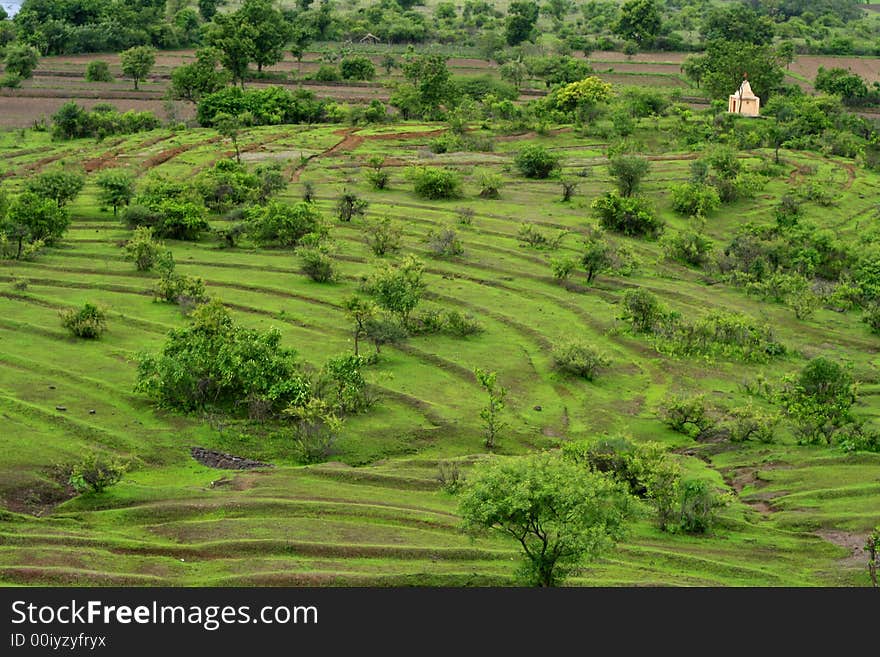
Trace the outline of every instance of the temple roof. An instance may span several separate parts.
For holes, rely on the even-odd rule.
[[[748,79],[744,79],[735,95],[743,99],[755,99],[759,98],[753,93]]]

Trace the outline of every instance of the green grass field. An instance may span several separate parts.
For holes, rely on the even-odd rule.
[[[347,419],[333,462],[300,467],[283,432],[257,432],[247,424],[159,411],[133,390],[138,352],[159,350],[166,332],[187,322],[177,306],[153,302],[150,290],[157,275],[137,272],[119,248],[131,232],[97,203],[96,171],[111,166],[187,180],[232,151],[213,130],[157,131],[112,139],[54,142],[44,133],[0,133],[4,188],[15,191],[29,174],[58,163],[84,161],[90,171],[86,188],[71,206],[72,226],[63,242],[30,262],[0,262],[0,497],[8,510],[0,515],[0,582],[8,584],[153,585],[483,585],[512,584],[517,555],[515,542],[494,536],[471,540],[459,530],[455,497],[439,488],[437,461],[457,458],[467,464],[484,455],[478,412],[485,398],[472,373],[475,367],[494,370],[510,395],[498,451],[509,455],[558,446],[565,440],[618,432],[675,447],[688,470],[710,477],[734,495],[719,525],[707,537],[663,534],[648,517],[638,522],[618,549],[574,575],[575,585],[869,585],[860,545],[880,519],[880,455],[798,445],[786,429],[776,444],[699,443],[665,428],[656,407],[669,391],[701,391],[725,407],[745,403],[744,383],[763,375],[773,382],[819,353],[852,362],[862,388],[860,416],[878,416],[878,342],[857,314],[820,309],[805,322],[782,304],[767,303],[665,259],[658,242],[620,238],[643,262],[637,274],[562,287],[552,279],[549,257],[578,254],[582,236],[595,224],[588,205],[611,186],[601,140],[576,136],[570,129],[500,138],[493,152],[431,155],[425,147],[441,125],[403,124],[375,129],[281,126],[249,129],[240,137],[245,161],[281,160],[290,182],[280,199],[298,201],[304,181],[314,183],[319,207],[332,225],[331,236],[342,276],[336,284],[316,284],[302,274],[292,250],[221,247],[217,241],[169,242],[181,272],[198,275],[246,327],[277,327],[304,362],[316,364],[353,348],[352,335],[341,305],[376,264],[358,220],[346,225],[335,220],[334,203],[344,188],[369,199],[368,215],[397,218],[404,226],[404,251],[425,259],[428,285],[425,307],[450,307],[473,314],[486,330],[472,338],[414,337],[398,348],[387,347],[367,375],[381,399],[373,410]],[[646,340],[623,331],[619,304],[625,289],[648,288],[685,317],[698,317],[713,309],[737,310],[773,324],[789,355],[766,364],[676,359],[658,354]],[[783,193],[812,175],[842,194],[832,209],[806,204],[806,218],[853,240],[874,221],[880,176],[837,158],[783,151],[786,170],[755,198],[723,207],[710,217],[706,230],[718,247],[728,244],[740,222],[773,223],[772,208]],[[666,187],[686,179],[694,153],[673,151],[671,128],[644,119],[636,136],[647,142],[653,165],[643,188],[672,230],[688,224],[672,212]],[[101,495],[68,499],[56,473],[93,447],[114,452],[134,464],[121,483]],[[585,173],[573,202],[561,203],[558,182],[525,180],[512,169],[513,153],[525,142],[542,143],[563,156],[566,173]],[[562,377],[551,369],[551,346],[567,337],[581,337],[608,352],[612,366],[592,383]],[[430,203],[415,196],[403,173],[408,164],[451,165],[464,172],[464,198]],[[78,341],[64,333],[57,313],[89,300],[109,309],[109,330],[100,341]],[[243,473],[206,468],[189,457],[195,445],[271,462],[274,468]],[[454,226],[466,251],[452,259],[433,258],[424,240],[430,229]],[[522,221],[551,233],[569,230],[558,251],[527,249],[516,238]],[[367,158],[376,153],[393,159],[390,190],[373,191],[363,178]],[[480,199],[476,180],[483,170],[499,173],[506,182],[499,200]],[[475,211],[470,227],[455,223],[460,207]],[[740,154],[754,165],[761,152]],[[301,155],[312,158],[299,172]]]

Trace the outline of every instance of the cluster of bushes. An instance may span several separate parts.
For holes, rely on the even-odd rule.
[[[207,210],[202,199],[195,188],[187,183],[172,181],[161,178],[152,178],[146,182],[134,200],[122,213],[122,219],[130,227],[144,226],[152,228],[156,237],[183,240],[198,240],[202,234],[210,229],[207,219]]]
[[[251,170],[244,165],[231,159],[221,159],[214,167],[203,172],[196,177],[194,185],[207,207],[218,212],[249,203],[265,203],[272,196],[285,187],[286,183],[279,163],[259,164]]]
[[[758,323],[741,313],[722,311],[714,311],[694,321],[687,321],[678,313],[669,311],[662,306],[654,294],[644,289],[627,290],[623,298],[623,317],[635,332],[648,334],[658,351],[684,357],[695,356],[730,358],[754,362],[763,362],[785,353],[786,349],[775,337],[772,327],[765,323]]]
[[[245,124],[264,125],[315,123],[326,120],[327,101],[317,99],[311,91],[300,89],[290,91],[280,87],[274,86],[262,89],[244,90],[238,87],[228,87],[202,97],[197,106],[197,118],[200,125],[207,127],[214,126],[219,116],[223,115],[237,117]]]
[[[61,106],[52,118],[54,136],[61,139],[70,139],[82,137],[94,137],[101,138],[118,134],[127,134],[156,129],[161,125],[160,120],[150,111],[137,112],[132,110],[120,112],[108,104],[97,104],[91,110],[87,110],[73,101],[69,101]]]
[[[661,531],[700,534],[710,531],[719,521],[718,512],[728,504],[729,497],[705,479],[684,476],[679,463],[658,442],[635,443],[623,436],[566,442],[562,449],[563,457],[593,472],[606,475],[626,486],[630,493],[644,500],[654,507],[657,522]]]

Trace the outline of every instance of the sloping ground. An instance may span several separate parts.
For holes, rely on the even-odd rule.
[[[704,391],[721,404],[743,403],[741,382],[762,374],[774,381],[819,352],[854,361],[858,378],[875,382],[878,344],[856,314],[820,310],[808,321],[798,321],[790,309],[748,297],[740,290],[707,281],[703,274],[665,261],[658,243],[622,239],[644,263],[631,278],[602,277],[590,288],[579,273],[568,290],[552,282],[549,257],[578,254],[582,236],[592,224],[588,204],[610,186],[601,143],[563,131],[498,140],[494,152],[430,155],[425,145],[444,126],[412,124],[366,130],[293,126],[259,128],[242,133],[239,144],[252,158],[276,159],[300,177],[281,196],[296,201],[306,180],[315,185],[319,205],[330,223],[342,279],[328,286],[305,279],[291,250],[223,249],[217,242],[169,243],[181,271],[205,277],[210,292],[231,306],[237,320],[254,327],[277,326],[306,362],[318,363],[353,346],[341,304],[380,261],[368,250],[360,223],[337,223],[333,208],[342,189],[355,190],[370,201],[369,213],[401,221],[405,250],[426,260],[429,307],[449,307],[474,314],[486,330],[476,337],[415,337],[400,349],[384,348],[380,364],[367,372],[381,399],[375,410],[348,419],[335,457],[346,464],[296,468],[284,434],[252,435],[215,417],[184,417],[156,411],[133,390],[137,352],[158,350],[167,331],[186,322],[177,308],[151,301],[154,275],[137,273],[118,248],[131,233],[98,205],[93,177],[105,164],[189,179],[231,150],[212,130],[157,131],[106,142],[51,143],[46,134],[3,134],[0,141],[8,188],[16,189],[25,175],[65,159],[94,162],[86,189],[72,206],[74,221],[65,242],[32,261],[0,264],[0,409],[6,429],[0,433],[0,493],[5,506],[22,514],[0,516],[0,580],[11,583],[460,584],[508,583],[514,570],[515,544],[496,538],[472,542],[458,532],[454,498],[436,488],[437,460],[481,452],[479,418],[483,395],[471,372],[476,367],[496,369],[509,393],[503,453],[555,446],[560,440],[623,430],[639,440],[658,440],[706,458],[686,458],[687,466],[741,495],[711,537],[662,535],[645,518],[619,552],[574,578],[580,584],[732,584],[789,585],[866,583],[859,564],[847,560],[851,551],[813,533],[828,530],[859,534],[880,520],[875,457],[848,458],[835,449],[797,448],[788,434],[768,454],[749,446],[714,453],[665,428],[655,414],[664,393],[684,388]],[[771,321],[792,355],[765,365],[685,361],[660,356],[643,340],[621,332],[619,301],[625,289],[645,286],[687,317],[715,308],[735,309]],[[845,194],[833,209],[806,205],[806,217],[852,240],[874,208],[879,178],[842,160],[784,152],[788,169],[753,200],[742,201],[711,216],[706,231],[721,247],[743,220],[772,222],[772,208],[783,191],[812,175]],[[94,445],[131,460],[134,470],[104,496],[58,504],[71,494],[57,473]],[[567,174],[585,173],[574,202],[563,205],[553,181],[526,181],[511,172],[512,155],[524,141],[538,139],[564,156]],[[582,337],[608,352],[613,364],[592,384],[560,377],[549,368],[552,344],[570,335]],[[465,196],[457,201],[427,202],[412,195],[402,167],[413,163],[458,165],[466,177]],[[664,153],[653,158],[645,190],[674,230],[688,223],[670,212],[666,187],[688,178],[693,153]],[[75,341],[62,332],[56,313],[88,300],[109,308],[109,332],[97,343]],[[190,458],[193,445],[273,464],[271,471],[240,474],[204,468]],[[557,252],[524,248],[515,237],[524,220],[549,233],[569,229]],[[425,238],[444,225],[457,228],[465,254],[452,260],[432,257]],[[372,192],[362,178],[366,158],[374,153],[393,158],[391,190]],[[478,199],[477,180],[482,169],[501,174],[506,182],[498,201]],[[877,414],[877,387],[865,386],[862,411]],[[458,209],[474,209],[471,226],[457,224]],[[754,471],[771,483],[754,492]],[[665,134],[644,130],[643,138],[663,141]],[[770,462],[796,465],[790,470],[765,466]],[[9,285],[25,278],[25,290]]]

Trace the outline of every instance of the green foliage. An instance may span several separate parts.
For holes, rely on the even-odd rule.
[[[132,79],[136,91],[139,87],[139,82],[147,77],[155,63],[155,56],[156,52],[154,48],[147,46],[136,46],[120,53],[120,58],[121,66],[124,76]]]
[[[651,291],[640,288],[625,291],[622,302],[624,311],[623,318],[629,321],[636,332],[654,332],[658,325],[665,317],[665,313],[657,297]]]
[[[343,422],[325,401],[317,397],[313,397],[304,403],[295,403],[284,410],[285,414],[293,419],[293,441],[295,457],[303,464],[312,464],[326,461],[334,452],[336,441]]]
[[[71,467],[69,475],[69,484],[80,494],[86,493],[99,494],[120,481],[127,470],[128,466],[114,458],[102,456],[93,452],[86,456]]]
[[[322,368],[316,388],[317,393],[335,413],[342,414],[356,413],[365,410],[373,403],[373,399],[368,395],[368,386],[362,372],[368,360],[361,356],[349,354],[332,358],[327,361]]]
[[[715,427],[718,422],[711,411],[705,396],[701,394],[693,396],[673,395],[667,396],[663,401],[658,412],[665,424],[675,431],[696,438],[705,435]]]
[[[628,0],[621,5],[620,16],[613,29],[617,35],[642,47],[650,47],[660,30],[661,24],[660,10],[656,0]]]
[[[505,37],[508,45],[513,46],[532,39],[539,12],[539,7],[537,3],[530,0],[513,0],[508,7],[508,14],[505,25]]]
[[[705,54],[698,60],[703,71],[700,77],[704,88],[712,98],[726,100],[729,95],[738,89],[743,79],[743,73],[747,71],[750,84],[755,94],[761,98],[762,106],[766,103],[782,83],[784,75],[781,58],[776,50],[768,45],[761,45],[717,39],[709,43]]]
[[[522,245],[537,249],[547,248],[553,250],[558,249],[563,238],[568,234],[567,230],[560,231],[555,237],[551,237],[546,233],[538,229],[534,224],[528,223],[522,223],[518,231],[517,238]]]
[[[435,167],[414,167],[409,170],[409,176],[413,183],[415,193],[422,198],[433,200],[460,198],[461,194],[462,182],[458,172],[450,169]]]
[[[129,205],[135,193],[135,178],[127,171],[110,169],[101,172],[97,177],[96,182],[99,188],[99,201],[103,204],[113,208],[114,216],[116,216],[120,207]]]
[[[524,176],[528,178],[539,179],[547,179],[560,165],[560,158],[545,147],[537,144],[530,144],[521,148],[517,153],[514,160],[515,165]]]
[[[604,238],[599,234],[592,234],[584,241],[584,248],[581,258],[581,264],[586,271],[587,277],[587,282],[591,283],[597,275],[606,271],[612,267],[614,263],[612,248]]]
[[[364,284],[364,290],[373,297],[382,308],[398,315],[404,327],[409,326],[409,316],[418,304],[426,287],[423,277],[424,264],[417,258],[409,255],[399,262],[386,264],[372,274]]]
[[[325,101],[317,100],[312,92],[302,89],[291,91],[275,85],[264,88],[246,91],[236,87],[227,87],[201,97],[197,109],[197,118],[200,125],[207,127],[215,126],[222,115],[237,117],[244,115],[251,116],[253,125],[270,125],[312,123],[324,120],[327,106]]]
[[[487,394],[487,404],[480,410],[480,417],[483,423],[484,443],[487,449],[495,449],[499,435],[507,425],[500,417],[505,407],[504,401],[507,394],[506,388],[497,384],[497,372],[490,372],[477,368],[473,371],[477,380]]]
[[[320,283],[332,282],[337,279],[337,274],[333,259],[325,250],[315,247],[299,248],[297,254],[300,258],[302,271],[313,281]]]
[[[687,533],[707,533],[717,520],[717,511],[728,503],[712,486],[709,482],[701,479],[684,479],[680,485],[680,528]]]
[[[369,203],[353,192],[344,191],[337,203],[337,216],[340,221],[349,222],[356,216],[364,216]]]
[[[718,192],[713,186],[699,183],[687,182],[673,185],[669,189],[672,206],[675,211],[686,216],[705,217],[720,206],[721,202]]]
[[[381,156],[373,156],[368,160],[369,168],[366,173],[366,178],[371,185],[376,190],[383,190],[388,188],[388,184],[390,180],[390,174],[385,167],[385,159]]]
[[[552,353],[552,359],[554,368],[565,373],[580,377],[592,382],[600,371],[610,365],[611,361],[607,356],[593,346],[585,342],[577,340],[570,340],[554,346]]]
[[[108,62],[101,60],[92,60],[87,65],[85,73],[85,80],[88,82],[112,82],[113,78],[110,71]]]
[[[370,58],[362,55],[352,55],[343,58],[340,63],[339,69],[342,79],[366,81],[371,80],[375,77],[375,68]]]
[[[460,256],[464,254],[464,248],[455,229],[451,227],[446,227],[438,230],[431,230],[426,236],[426,241],[429,249],[434,256],[442,258],[446,258]]]
[[[248,235],[260,246],[296,247],[308,239],[318,240],[327,232],[320,213],[312,204],[301,202],[291,205],[273,200],[264,206],[253,206],[246,211],[246,228]]]
[[[73,336],[86,339],[98,339],[107,330],[106,313],[95,305],[91,303],[85,303],[82,307],[61,312],[62,326],[70,332]]]
[[[124,244],[124,255],[125,259],[134,262],[138,271],[150,271],[156,263],[161,254],[164,252],[164,246],[162,242],[158,241],[154,238],[152,228],[145,226],[138,226],[135,230],[133,237]]]
[[[733,419],[730,425],[730,441],[735,442],[745,442],[752,439],[765,444],[773,443],[775,438],[775,431],[780,419],[778,414],[765,412],[755,408],[750,401],[746,406],[733,409],[729,412]]]
[[[314,74],[314,80],[322,82],[335,82],[340,81],[342,77],[337,66],[326,64],[322,64]]]
[[[552,92],[551,96],[553,105],[560,110],[570,112],[592,108],[610,101],[613,96],[613,87],[596,76],[589,76],[577,81],[571,82]]]
[[[622,154],[610,157],[608,169],[616,185],[621,196],[626,197],[634,196],[638,191],[642,180],[649,170],[650,164],[646,158],[639,156]]]
[[[817,73],[814,85],[816,90],[839,96],[845,105],[858,105],[865,104],[868,99],[869,91],[865,82],[860,76],[845,69],[837,67],[826,69],[820,65]]]
[[[640,197],[630,197],[622,196],[615,192],[610,192],[592,201],[591,208],[603,228],[629,236],[638,236],[657,237],[663,230],[664,222],[657,216],[647,200]]]
[[[568,280],[577,267],[578,263],[577,259],[570,257],[559,257],[557,258],[551,258],[550,263],[551,268],[554,279],[561,282]]]
[[[692,266],[701,267],[707,264],[714,247],[713,242],[701,232],[693,230],[687,230],[675,233],[664,238],[663,245],[666,257]]]
[[[0,215],[0,233],[9,243],[3,250],[15,259],[20,259],[34,252],[27,249],[29,245],[52,245],[63,237],[70,223],[69,216],[65,208],[61,207],[54,201],[26,190],[14,198],[9,204],[4,216]]]
[[[850,369],[836,362],[820,356],[810,360],[799,374],[784,377],[779,399],[787,416],[793,422],[796,435],[802,444],[832,443],[837,433],[853,420],[851,410],[857,399],[858,386],[854,381]]]
[[[379,218],[364,218],[363,235],[365,241],[374,255],[383,257],[399,250],[403,233],[402,225],[387,216]]]
[[[212,48],[203,48],[196,51],[196,61],[190,64],[186,64],[175,68],[171,73],[171,83],[168,94],[173,98],[198,103],[205,96],[224,89],[230,80],[229,72],[219,69],[220,53]]]
[[[25,44],[14,44],[7,47],[5,53],[4,62],[5,72],[7,76],[15,76],[18,80],[23,80],[31,78],[37,66],[39,58],[39,53],[36,48]]]
[[[497,199],[501,197],[500,191],[504,183],[502,177],[498,174],[488,171],[482,171],[479,176],[479,183],[480,189],[479,196],[483,198],[492,199]]]
[[[295,351],[281,345],[281,333],[274,328],[264,332],[244,328],[236,324],[228,312],[219,301],[212,301],[197,308],[191,315],[191,322],[187,327],[170,331],[159,354],[142,354],[139,359],[136,390],[146,394],[162,406],[187,412],[212,408],[235,415],[267,408],[272,412],[279,412],[291,405],[302,405],[310,396],[308,381],[300,373]]]
[[[53,136],[60,139],[70,139],[84,137],[94,137],[103,138],[110,135],[135,133],[155,129],[162,124],[152,111],[136,112],[132,110],[120,113],[108,105],[96,105],[91,111],[87,111],[72,100],[63,104],[52,117],[53,127]]]
[[[29,179],[26,184],[26,189],[41,197],[55,201],[58,206],[62,207],[76,198],[85,184],[85,177],[82,172],[68,169],[52,169],[41,173]]]
[[[451,108],[457,102],[458,90],[451,78],[446,62],[446,58],[440,55],[407,53],[404,58],[402,69],[407,82],[397,86],[390,99],[390,103],[398,108],[405,119],[414,118],[437,119],[442,117],[441,107]]]
[[[155,266],[161,275],[154,287],[153,292],[155,300],[173,303],[187,307],[207,302],[208,298],[204,282],[201,278],[184,275],[176,271],[176,266],[171,251],[164,250],[157,256]]]
[[[615,543],[623,538],[626,525],[636,514],[635,503],[621,485],[602,475],[589,472],[577,465],[548,454],[535,454],[527,457],[504,459],[497,458],[477,465],[464,487],[459,507],[466,528],[471,531],[493,529],[515,538],[522,548],[524,560],[520,575],[525,583],[538,586],[553,586],[561,583],[571,570],[611,549]]]

